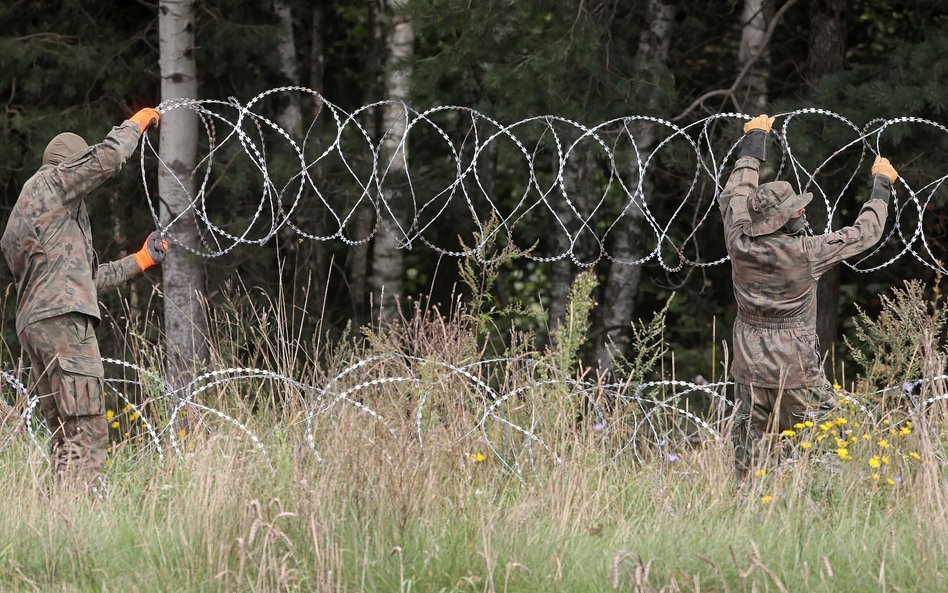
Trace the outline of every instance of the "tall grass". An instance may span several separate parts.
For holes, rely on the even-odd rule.
[[[905,424],[908,403],[894,396],[873,404],[870,417],[853,405],[841,406],[828,427],[809,426],[782,438],[786,451],[741,486],[734,483],[728,439],[693,438],[692,426],[679,417],[668,420],[665,444],[643,437],[630,454],[628,419],[644,411],[608,398],[604,388],[580,399],[566,377],[591,376],[555,347],[537,351],[522,335],[507,338],[509,361],[465,368],[498,394],[525,389],[496,407],[497,417],[481,423],[485,408],[495,404],[468,381],[432,361],[460,368],[484,358],[483,317],[458,306],[447,312],[419,306],[404,323],[371,331],[361,340],[302,343],[280,301],[263,308],[244,302],[216,309],[213,368],[262,365],[311,385],[325,385],[354,362],[393,351],[419,359],[383,358],[334,382],[335,393],[384,377],[412,377],[419,380],[365,385],[314,419],[314,450],[305,439],[305,412],[319,393],[266,380],[237,380],[204,392],[204,403],[243,421],[262,441],[259,449],[235,425],[194,409],[181,453],[160,461],[122,424],[106,475],[107,493],[100,499],[53,492],[45,455],[12,423],[4,423],[0,458],[0,591],[323,591],[327,592],[596,591],[946,591],[945,424],[937,405]],[[143,366],[158,368],[161,357],[141,331],[128,336]],[[932,377],[941,374],[936,331],[927,333],[929,361],[922,366]],[[577,348],[579,321],[560,340],[571,353]],[[920,294],[895,295],[900,307]],[[587,312],[586,303],[577,302],[574,311]],[[588,285],[575,298],[588,299]]]

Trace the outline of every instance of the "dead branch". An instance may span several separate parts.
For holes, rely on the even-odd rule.
[[[686,117],[706,100],[718,96],[728,96],[737,105],[735,93],[738,88],[753,66],[763,54],[769,44],[777,25],[783,16],[798,0],[787,0],[775,14],[768,26],[762,43],[756,54],[745,64],[730,87],[726,89],[716,89],[703,94],[694,101],[690,106],[677,116],[670,120],[674,122],[680,121]]]

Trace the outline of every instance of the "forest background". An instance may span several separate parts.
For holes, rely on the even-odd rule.
[[[948,47],[948,17],[942,1],[844,0],[566,0],[559,2],[497,0],[359,1],[302,1],[99,2],[19,0],[0,5],[0,100],[4,105],[0,134],[0,218],[5,221],[23,184],[39,166],[44,145],[58,132],[71,129],[93,143],[140,107],[156,105],[163,97],[158,17],[170,7],[187,7],[198,98],[248,100],[261,91],[282,85],[306,85],[349,112],[384,98],[402,99],[419,111],[444,103],[471,107],[504,124],[551,113],[590,125],[625,115],[648,114],[685,123],[718,112],[775,113],[813,106],[836,111],[861,126],[878,117],[916,116],[944,122],[948,99],[945,82]],[[407,251],[393,249],[398,240],[383,227],[370,242],[353,248],[341,242],[300,241],[294,233],[281,233],[263,248],[241,245],[222,258],[202,259],[175,252],[173,269],[165,264],[164,292],[185,273],[213,306],[232,299],[266,302],[278,294],[308,306],[296,310],[305,335],[327,331],[336,336],[394,312],[393,300],[429,299],[447,308],[458,287],[458,265],[423,246]],[[602,259],[593,268],[599,280],[591,335],[584,352],[585,363],[610,365],[605,343],[628,349],[629,323],[661,309],[673,292],[664,339],[681,377],[720,373],[712,344],[726,338],[735,313],[728,264],[669,272],[653,261],[641,267],[612,265]],[[880,309],[880,294],[912,277],[934,288],[941,278],[908,255],[894,265],[865,276],[844,267],[821,287],[820,343],[834,345],[828,364],[834,381],[849,358],[842,340],[858,307],[871,313]],[[515,258],[501,269],[492,296],[497,307],[510,306],[510,322],[532,332],[540,346],[567,309],[567,287],[580,269],[567,258],[550,264]],[[108,261],[134,251],[153,227],[137,166],[132,164],[88,199],[99,260]],[[945,138],[895,132],[887,156],[906,179],[944,175]],[[222,216],[232,213],[236,227],[254,210],[260,194],[250,173],[237,167],[223,175],[209,208]],[[153,299],[163,271],[152,271],[127,289],[103,296],[106,310],[130,323],[163,312]],[[694,164],[676,164],[671,154],[651,187],[651,206],[661,220],[678,205]],[[269,114],[294,135],[302,133],[321,106],[304,95],[267,104]],[[934,256],[945,261],[946,195],[942,187],[926,210],[924,230]],[[821,120],[798,136],[797,156],[841,145],[842,131]],[[411,167],[416,193],[425,194],[426,166],[434,172],[445,155],[435,146],[412,146]],[[835,227],[852,221],[870,185],[867,164],[842,200]],[[607,251],[633,257],[648,250],[632,219],[628,228],[610,235]],[[474,241],[474,223],[458,214],[433,230],[435,242]],[[591,195],[601,195],[601,163],[581,159],[572,174]],[[703,252],[723,254],[718,220],[712,218],[695,240]],[[16,357],[14,298],[5,298],[2,312],[5,347]],[[534,255],[562,254],[565,238],[536,230]],[[312,229],[327,224],[326,214],[312,200],[296,214]],[[367,110],[363,124],[379,138],[389,131],[384,109]],[[100,331],[103,355],[124,358],[122,337]],[[485,164],[487,177],[513,167],[501,153]],[[317,173],[324,189],[332,193],[336,171],[329,167]],[[376,226],[372,210],[352,222],[363,232]],[[498,181],[495,197],[514,201],[516,191]],[[827,171],[823,182],[843,184],[849,171]],[[719,133],[731,143],[739,137],[738,119]],[[0,265],[0,286],[13,295],[10,270]],[[615,213],[625,205],[617,199],[603,210]],[[392,204],[405,199],[393,183]],[[272,154],[274,168],[289,155]]]

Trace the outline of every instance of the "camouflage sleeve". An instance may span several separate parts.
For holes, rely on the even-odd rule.
[[[759,185],[759,160],[752,156],[742,156],[737,161],[718,199],[718,203],[723,217],[726,241],[730,245],[730,240],[737,230],[751,221],[747,209],[747,199]]]
[[[133,255],[130,255],[119,260],[98,266],[96,274],[96,285],[97,293],[102,293],[126,282],[137,275],[142,273]]]
[[[49,177],[50,182],[57,195],[61,196],[64,205],[68,206],[72,202],[85,197],[92,190],[120,170],[123,164],[135,150],[141,135],[138,125],[130,121],[126,121],[119,126],[114,127],[105,140],[68,159],[56,167]]]
[[[888,203],[881,199],[870,199],[863,206],[854,224],[831,233],[805,238],[804,243],[805,254],[811,263],[813,277],[817,279],[833,266],[841,261],[865,251],[879,241],[882,236],[887,217]]]
[[[757,187],[759,183],[759,166],[760,162],[757,158],[750,156],[745,156],[738,159],[718,199],[718,203],[723,216],[731,200],[738,197],[748,198]]]

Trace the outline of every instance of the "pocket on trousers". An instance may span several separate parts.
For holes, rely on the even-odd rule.
[[[104,414],[105,409],[103,382],[104,372],[101,361],[95,359],[75,356],[71,357],[61,356],[57,359],[62,373],[62,377],[57,404],[63,416],[90,416]]]
[[[812,406],[825,413],[834,409],[838,406],[838,402],[835,391],[829,386],[816,386],[810,388],[810,401]]]

